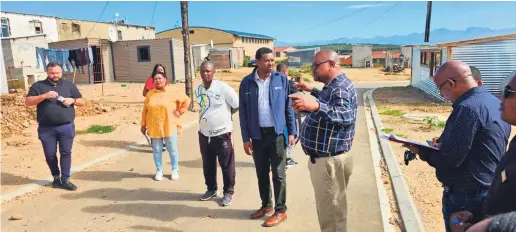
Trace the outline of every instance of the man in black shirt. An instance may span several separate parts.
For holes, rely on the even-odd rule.
[[[85,105],[85,101],[75,84],[68,80],[62,79],[62,69],[59,64],[52,62],[47,65],[47,79],[32,84],[25,101],[26,106],[32,106],[37,105],[38,137],[41,140],[46,160],[54,179],[52,186],[55,188],[61,188],[74,191],[78,188],[69,181],[71,164],[71,153],[73,142],[75,135],[75,127],[74,123],[75,115],[75,111],[74,106],[81,106]],[[61,174],[59,170],[58,160],[56,155],[58,142],[59,143]]]
[[[464,231],[472,222],[476,222],[479,219],[509,212],[516,211],[516,137],[514,137],[510,143],[509,148],[506,153],[502,158],[495,171],[495,174],[486,198],[482,205],[481,215],[476,215],[472,212],[464,211],[456,213],[452,215],[450,221],[455,222],[450,225],[454,231]],[[502,103],[500,104],[501,116],[500,116],[503,120],[512,125],[516,125],[516,75],[511,77],[510,81],[504,90],[503,99]]]

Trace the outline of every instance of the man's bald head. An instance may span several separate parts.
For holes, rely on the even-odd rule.
[[[473,78],[472,73],[470,67],[466,64],[460,61],[453,60],[445,63],[438,69],[434,76],[434,82],[443,97],[447,100],[454,101],[463,94],[473,88],[478,86],[477,81]]]
[[[312,62],[312,70],[315,82],[316,81],[322,82],[326,84],[330,81],[335,77],[341,73],[340,66],[340,60],[338,55],[335,51],[331,50],[322,50],[315,55]]]

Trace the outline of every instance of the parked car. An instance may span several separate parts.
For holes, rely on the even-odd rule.
[[[251,60],[251,58],[248,62],[247,66],[250,67],[255,67],[256,65],[255,60]]]

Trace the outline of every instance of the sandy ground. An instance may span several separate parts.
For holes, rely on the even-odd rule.
[[[444,226],[442,215],[441,199],[442,197],[442,186],[435,176],[435,170],[425,162],[418,160],[412,160],[407,167],[403,161],[403,156],[405,149],[393,142],[391,145],[395,154],[397,155],[398,160],[411,194],[427,231],[444,231]],[[374,94],[375,103],[380,113],[386,110],[400,110],[405,113],[430,113],[443,116],[448,117],[452,109],[449,104],[438,103],[428,96],[418,90],[408,87],[403,87],[399,88],[387,88],[377,89]],[[384,115],[380,114],[385,129],[393,129],[390,133],[405,136],[411,139],[423,142],[432,138],[437,137],[442,133],[443,128],[430,128],[427,123],[405,119],[399,116]],[[516,127],[512,127],[512,136],[516,135]]]

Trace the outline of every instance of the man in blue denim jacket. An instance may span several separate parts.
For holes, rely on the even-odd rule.
[[[262,203],[260,209],[251,215],[251,219],[261,218],[274,210],[274,214],[264,222],[264,226],[270,227],[278,225],[287,218],[286,211],[286,161],[283,130],[287,126],[289,144],[293,144],[296,134],[294,112],[288,97],[290,87],[288,79],[284,74],[274,71],[274,58],[273,51],[268,48],[259,48],[256,53],[256,62],[257,66],[250,75],[246,76],[241,82],[239,90],[239,112],[241,132],[245,151],[248,155],[253,156],[259,185],[260,196]],[[274,189],[275,205],[272,209],[272,200],[269,176],[271,169]]]

